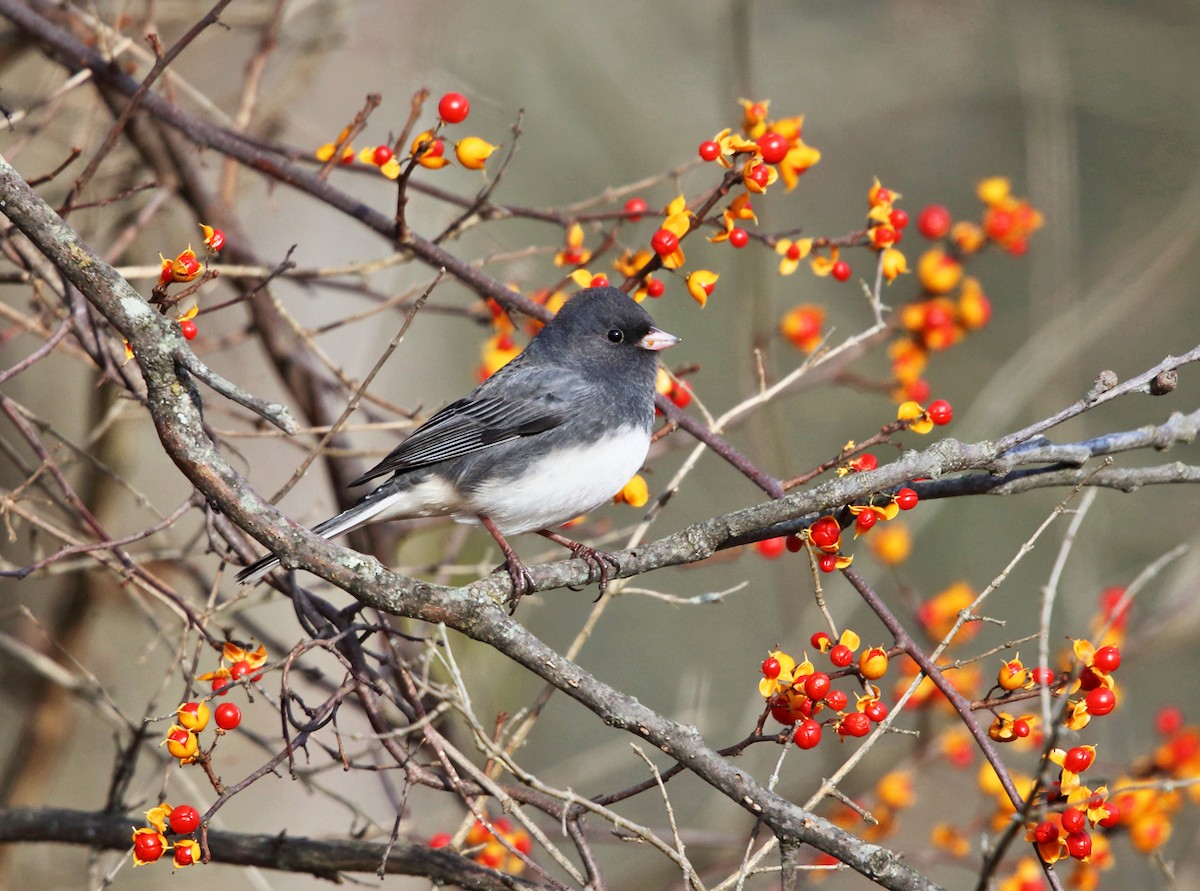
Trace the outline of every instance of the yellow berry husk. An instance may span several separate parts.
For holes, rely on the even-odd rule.
[[[483,169],[488,158],[499,147],[489,143],[478,137],[471,136],[463,139],[456,144],[455,154],[461,165],[467,169],[478,170]]]

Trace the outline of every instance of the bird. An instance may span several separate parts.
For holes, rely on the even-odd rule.
[[[629,295],[612,286],[581,289],[536,333],[523,351],[464,397],[437,411],[377,464],[349,484],[353,487],[387,477],[348,509],[314,526],[313,531],[328,539],[374,522],[448,515],[460,522],[483,524],[500,548],[513,590],[507,599],[510,615],[534,582],[506,538],[533,531],[566,547],[587,563],[603,594],[610,564],[619,572],[619,563],[610,555],[556,533],[552,528],[591,510],[615,496],[641,468],[648,452],[652,433],[659,351],[676,344],[680,339],[656,327],[649,313]],[[271,554],[242,569],[236,577],[240,584],[255,584],[281,563],[278,557]]]

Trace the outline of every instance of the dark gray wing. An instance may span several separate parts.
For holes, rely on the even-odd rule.
[[[522,437],[536,435],[559,426],[573,414],[585,408],[590,385],[577,375],[560,369],[545,370],[541,373],[519,366],[510,370],[508,365],[472,393],[438,411],[378,464],[350,484],[357,485],[392,472],[410,470],[455,458]]]

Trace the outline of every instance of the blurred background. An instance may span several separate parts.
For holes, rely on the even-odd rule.
[[[955,405],[950,435],[968,442],[1009,433],[1077,401],[1104,368],[1125,379],[1200,343],[1200,97],[1200,4],[1181,2],[913,2],[898,4],[665,0],[651,4],[324,2],[289,2],[267,70],[255,132],[308,152],[333,139],[373,91],[384,97],[360,145],[400,131],[415,90],[465,92],[473,107],[463,131],[508,146],[519,114],[522,135],[493,201],[523,207],[565,207],[692,162],[699,142],[742,120],[738,97],[769,101],[773,118],[805,114],[804,138],[823,155],[794,192],[755,200],[761,230],[837,236],[861,226],[872,177],[901,193],[911,215],[930,202],[974,218],[978,180],[1004,174],[1047,218],[1024,259],[988,254],[973,267],[994,307],[992,324],[929,366],[933,395]],[[578,661],[599,677],[727,746],[749,732],[760,709],[758,663],[775,646],[799,654],[820,625],[806,568],[793,557],[768,562],[750,551],[695,568],[658,572],[636,585],[687,598],[746,585],[715,605],[681,607],[632,593],[611,606]],[[700,401],[719,414],[756,388],[752,343],[768,341],[767,373],[785,374],[803,357],[773,334],[781,314],[801,302],[823,303],[834,344],[871,324],[860,288],[801,272],[781,278],[774,253],[689,241],[688,264],[716,269],[722,278],[703,311],[676,281],[650,309],[662,327],[684,338],[668,361],[702,365],[691,381]],[[1157,576],[1134,606],[1123,668],[1123,711],[1087,731],[1104,765],[1124,765],[1154,746],[1153,714],[1168,703],[1200,718],[1186,691],[1197,669],[1197,556],[1190,551]],[[896,607],[964,580],[977,591],[996,577],[1066,492],[1047,492],[927,503],[906,519],[916,538],[912,559],[893,572],[858,546],[856,564]],[[1180,485],[1126,494],[1103,490],[1081,528],[1061,584],[1051,640],[1085,635],[1103,589],[1125,584],[1174,545],[1197,543],[1197,494]],[[886,397],[826,384],[771,403],[730,438],[777,477],[800,473],[889,422],[895,409]],[[181,678],[162,675],[176,654],[145,646],[147,615],[108,579],[92,579],[68,658],[132,714],[169,711]],[[265,259],[325,268],[388,257],[388,245],[309,199],[243,173],[237,209]],[[550,782],[592,795],[645,777],[627,738],[558,696],[518,758]],[[430,410],[469,389],[478,363],[478,329],[426,311],[373,386],[391,402]],[[74,731],[28,775],[5,778],[11,803],[98,808],[106,793],[115,748],[88,708],[63,698]],[[917,781],[917,803],[886,842],[948,887],[971,887],[972,875],[929,849],[932,823],[950,821],[978,836],[986,809],[972,793],[976,776],[933,761]],[[238,1],[172,67],[230,114],[271,3]],[[224,828],[295,835],[343,834],[356,828],[349,812],[283,777],[263,781],[220,812]],[[489,271],[528,290],[557,282],[557,227],[520,219],[482,226],[449,247],[465,258],[498,258]],[[27,178],[54,167],[67,145],[94,146],[111,122],[84,87],[44,128],[0,131],[0,149]],[[967,649],[979,652],[1036,631],[1036,607],[1066,526],[1059,522],[989,601],[986,614],[1009,624],[985,627]],[[71,437],[92,429],[97,411],[92,383],[64,358],[5,384],[5,391]],[[107,460],[166,512],[191,491],[158,449],[146,418],[130,407],[115,412]],[[669,785],[676,814],[693,815],[684,837],[697,864],[737,862],[751,822],[696,781],[683,775]],[[759,491],[709,454],[651,529],[652,537],[761,500]],[[1185,368],[1171,397],[1124,399],[1051,432],[1061,442],[1153,423],[1196,408],[1197,370]],[[262,357],[233,335],[246,321],[237,309],[205,318],[197,349],[222,373],[268,398],[284,394]],[[479,715],[525,708],[541,686],[482,647],[456,642]],[[85,849],[29,846],[5,852],[9,888],[93,887]],[[6,23],[2,100],[11,109],[50,93],[65,78]],[[69,575],[0,583],[0,627],[28,636],[33,618],[72,602]],[[522,604],[518,618],[553,647],[566,648],[590,611],[593,592],[560,592]],[[318,342],[354,378],[365,376],[402,321],[399,315],[341,329]],[[305,455],[274,440],[243,440],[238,461],[261,492],[275,492]],[[599,843],[613,889],[677,887],[662,859],[630,855],[616,840]],[[364,307],[335,289],[284,283],[276,291],[300,323],[314,327]],[[830,743],[785,761],[779,790],[802,802],[851,750]],[[171,210],[118,261],[143,266],[199,237],[190,216]],[[180,889],[226,880],[234,887],[324,888],[305,878],[211,866],[174,875]],[[844,581],[830,580],[825,594],[835,618],[875,645],[889,640]],[[323,780],[390,827],[390,805],[370,776],[332,770]],[[419,795],[402,830],[418,838],[453,829],[461,814],[440,797]],[[314,523],[334,507],[317,468],[280,503],[295,519]],[[846,780],[846,793],[861,794],[916,745],[900,737],[877,748]],[[1200,884],[1195,818],[1187,816],[1162,854],[1176,865],[1179,888]],[[290,608],[262,589],[244,601],[246,613],[288,641],[298,634]],[[679,182],[659,181],[639,191],[654,208],[716,182],[712,168],[692,169]],[[168,46],[208,6],[193,2],[156,2],[153,21]],[[432,271],[410,263],[372,273],[369,286],[388,296],[428,283]],[[146,525],[148,513],[125,494],[95,508],[117,535]],[[148,799],[165,782],[171,796],[212,797],[170,767],[137,780]],[[71,218],[103,251],[123,220],[101,208]],[[1147,881],[1148,861],[1117,842],[1117,867],[1103,887]],[[453,212],[418,195],[409,218],[420,234],[437,233]],[[455,167],[418,176],[464,196],[480,188],[482,175]],[[378,177],[344,177],[337,182],[386,212],[394,199]],[[229,781],[259,766],[259,751],[226,744],[221,768]],[[397,561],[419,565],[447,532],[440,526],[407,541]],[[167,880],[163,867],[117,870],[116,887],[151,888]],[[647,794],[628,806],[630,817],[667,830],[660,798]],[[769,776],[779,750],[759,745],[740,760],[758,778]],[[475,297],[451,282],[436,289],[430,306],[473,307]],[[675,448],[654,461],[650,490],[670,478],[686,450]],[[97,196],[125,179],[117,153],[91,188]],[[94,5],[107,21],[144,15],[139,3]],[[0,756],[20,745],[20,720],[0,720]],[[637,521],[629,508],[605,508],[596,518],[620,531]],[[20,685],[5,685],[0,698],[10,716],[27,710]],[[262,705],[246,719],[259,733],[276,733],[278,718]],[[0,343],[4,368],[30,352],[29,339]],[[176,530],[179,551],[198,548],[194,525]],[[880,378],[887,358],[876,354],[854,370]],[[898,305],[914,295],[911,275],[888,291]],[[829,876],[828,888],[866,888],[860,876]],[[31,553],[16,539],[2,545],[17,564]],[[17,307],[25,289],[4,285],[0,299]],[[388,435],[363,436],[363,448],[388,449]],[[51,202],[68,188],[70,177],[42,189]],[[0,466],[0,480],[11,490],[22,478]],[[1196,464],[1195,445],[1170,457]],[[470,557],[494,559],[477,538]],[[526,540],[522,554],[553,556]],[[195,580],[201,602],[212,578]],[[386,887],[424,886],[389,877]],[[215,178],[221,159],[205,154]]]

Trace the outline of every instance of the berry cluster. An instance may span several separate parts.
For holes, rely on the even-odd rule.
[[[193,835],[201,824],[201,816],[196,808],[188,804],[172,806],[165,802],[149,810],[145,814],[149,827],[135,828],[132,834],[134,866],[142,866],[157,861],[169,850],[173,852],[172,863],[177,868],[183,868],[201,862],[201,847]],[[176,837],[172,845],[168,840],[168,834]]]
[[[182,765],[207,761],[212,749],[207,752],[200,750],[199,734],[208,726],[210,718],[215,722],[217,737],[240,726],[242,719],[241,708],[232,702],[223,702],[211,710],[206,700],[183,702],[176,711],[176,723],[171,725],[161,745],[166,746],[168,753]],[[261,670],[267,659],[265,648],[249,651],[232,642],[226,642],[223,648],[222,665],[216,670],[203,675],[196,679],[210,682],[214,696],[225,696],[236,682],[243,681],[258,681],[261,677]]]
[[[813,749],[821,742],[824,728],[830,725],[840,738],[866,736],[872,725],[884,720],[890,712],[877,687],[869,682],[883,678],[889,668],[889,654],[881,647],[869,647],[862,650],[857,659],[857,672],[851,667],[860,644],[859,635],[848,629],[843,631],[836,644],[824,631],[812,634],[810,643],[827,657],[832,667],[831,672],[818,671],[806,655],[800,663],[783,650],[774,650],[762,663],[759,693],[766,700],[768,713],[779,723],[792,726],[792,740],[801,750]],[[833,688],[833,679],[857,674],[865,693],[856,695],[853,709],[849,709],[849,696],[844,690]]]
[[[463,843],[464,853],[483,866],[515,875],[521,874],[526,866],[525,859],[532,853],[532,839],[524,829],[515,828],[509,819],[502,817],[491,820],[490,827],[477,819],[467,832]],[[437,833],[429,839],[429,846],[436,849],[451,846],[454,838],[446,833]]]
[[[409,164],[437,170],[447,166],[452,162],[446,156],[446,145],[441,133],[445,126],[462,123],[469,115],[470,101],[461,93],[451,92],[443,95],[438,104],[438,120],[434,126],[420,133],[412,140],[408,150]],[[386,143],[365,147],[356,153],[351,143],[351,126],[343,129],[336,140],[322,145],[315,151],[315,157],[324,164],[334,160],[343,165],[351,165],[355,160],[364,165],[376,168],[388,179],[396,180],[406,171],[397,156],[398,146]],[[483,170],[488,159],[498,147],[477,136],[466,136],[455,144],[455,156],[461,166],[471,170]]]
[[[170,285],[179,283],[190,284],[205,274],[205,266],[190,245],[170,260],[160,253],[160,275],[152,291],[151,304],[159,307],[163,314],[186,297],[194,293],[199,283],[174,296],[169,294],[168,289]],[[203,243],[208,254],[213,257],[226,245],[226,239],[224,231],[201,222],[200,227],[204,236]],[[198,305],[194,304],[177,317],[181,335],[189,341],[197,336],[198,328],[194,320],[198,312]],[[126,363],[134,356],[131,345],[126,341],[124,345]]]

